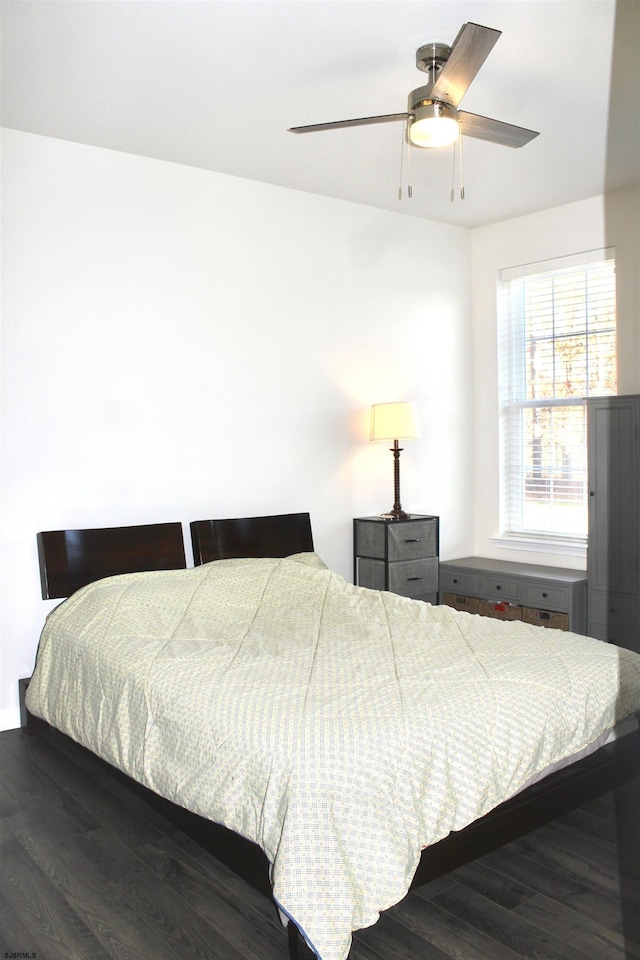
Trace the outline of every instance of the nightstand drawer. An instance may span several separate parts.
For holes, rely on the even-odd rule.
[[[441,589],[452,594],[460,594],[469,596],[473,596],[477,595],[477,578],[475,574],[463,573],[446,569],[441,565],[440,574]]]
[[[438,530],[437,521],[430,519],[412,520],[384,525],[378,522],[355,522],[355,555],[361,556],[386,559],[390,562],[436,556],[438,547]]]
[[[480,595],[487,598],[495,598],[501,600],[505,600],[516,601],[520,599],[521,589],[521,585],[519,581],[506,578],[499,576],[494,577],[478,576],[478,587]]]
[[[397,561],[387,565],[384,561],[370,558],[358,558],[357,571],[358,584],[370,589],[385,590],[409,597],[420,598],[427,594],[438,593],[438,558],[430,558],[408,561]],[[388,568],[388,584],[386,574]]]
[[[436,556],[437,549],[437,525],[435,521],[429,520],[408,521],[398,526],[390,526],[388,533],[388,558],[390,562],[409,560]]]
[[[431,594],[438,591],[438,558],[427,558],[419,560],[395,562],[389,565],[389,590],[404,596],[418,598],[426,594]]]
[[[570,593],[569,589],[565,587],[540,583],[525,582],[523,585],[523,594],[522,598],[524,603],[533,607],[545,610],[553,610],[564,611],[568,610],[570,602]]]
[[[384,561],[365,557],[356,557],[355,580],[357,585],[370,589],[377,590],[386,590],[386,566]]]

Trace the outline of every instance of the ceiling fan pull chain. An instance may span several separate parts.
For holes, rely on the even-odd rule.
[[[409,138],[407,138],[407,158],[408,180],[408,185],[407,190],[408,198],[411,199],[413,195],[413,190],[411,180],[411,142]]]
[[[463,152],[463,145],[462,128],[460,124],[459,129],[459,140],[460,162],[460,199],[464,200],[465,196],[464,181]]]
[[[454,142],[452,154],[453,158],[452,165],[452,174],[450,196],[450,201],[454,203],[455,197],[455,181],[456,159],[456,146]]]
[[[402,201],[403,179],[403,174],[404,154],[407,129],[407,121],[405,120],[402,126],[401,160],[400,161],[400,178],[398,192],[398,200]]]

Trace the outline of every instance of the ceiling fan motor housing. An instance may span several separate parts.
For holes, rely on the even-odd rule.
[[[444,43],[430,42],[418,48],[416,52],[416,66],[419,70],[432,74],[431,79],[432,83],[448,59],[451,52],[451,47]]]
[[[451,117],[457,121],[458,119],[458,111],[453,105],[440,100],[435,100],[431,98],[432,83],[414,90],[409,94],[407,110],[409,114],[415,114],[417,110],[426,106],[433,107],[434,115],[439,115]]]
[[[412,91],[408,98],[408,111],[412,125],[421,121],[436,121],[440,119],[454,120],[458,124],[459,118],[457,108],[449,103],[432,98],[431,94],[436,81],[440,73],[450,56],[451,48],[444,43],[430,42],[417,49],[416,54],[416,64],[417,68],[428,74],[429,80],[427,84]],[[427,145],[414,138],[413,142],[419,145]],[[408,129],[408,139],[412,138]]]

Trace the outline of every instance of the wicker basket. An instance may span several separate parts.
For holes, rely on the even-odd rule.
[[[522,612],[523,608],[518,605],[505,602],[501,602],[482,600],[477,600],[478,608],[476,612],[483,616],[490,617],[496,619],[509,621],[522,620]]]
[[[479,614],[478,605],[481,601],[471,597],[461,596],[448,593],[444,593],[442,597],[442,603],[457,610],[467,612],[471,614]]]
[[[565,613],[546,611],[526,607],[522,609],[522,618],[524,622],[541,626],[567,631],[569,630],[569,616]]]

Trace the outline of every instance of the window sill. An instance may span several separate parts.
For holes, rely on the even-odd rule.
[[[496,548],[501,549],[520,551],[538,552],[553,555],[561,555],[586,558],[587,554],[587,544],[586,539],[578,538],[566,538],[558,537],[538,538],[503,534],[502,536],[489,538]]]

